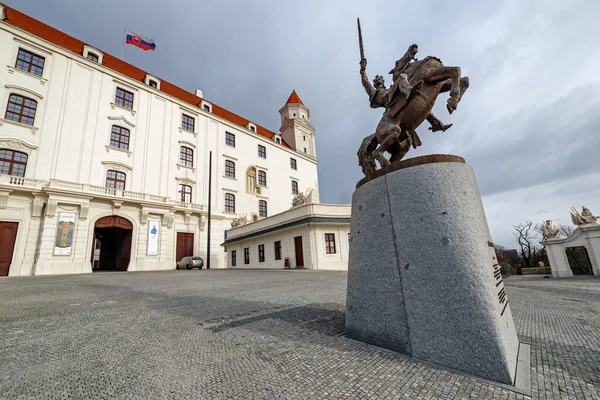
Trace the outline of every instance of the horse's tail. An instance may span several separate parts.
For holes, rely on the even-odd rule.
[[[376,168],[376,164],[375,160],[372,155],[379,143],[374,133],[366,137],[365,137],[360,146],[357,153],[358,159],[358,163],[362,168],[363,174],[366,176],[370,175],[375,172]]]

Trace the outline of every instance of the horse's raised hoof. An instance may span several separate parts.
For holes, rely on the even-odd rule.
[[[447,102],[447,109],[450,114],[452,114],[456,109],[459,101],[453,98],[449,98]]]

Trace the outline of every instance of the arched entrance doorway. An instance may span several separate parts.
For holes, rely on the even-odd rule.
[[[94,226],[94,238],[91,259],[93,271],[126,271],[130,261],[133,224],[125,218],[117,216],[108,216],[99,219]]]

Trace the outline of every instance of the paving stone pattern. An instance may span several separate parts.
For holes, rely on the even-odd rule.
[[[342,272],[292,271],[193,270],[165,272],[111,273],[71,276],[0,278],[0,399],[431,399],[525,399],[529,397],[484,381],[381,351],[343,337],[345,304],[346,274]],[[506,284],[520,340],[532,344],[532,399],[600,399],[600,278],[555,280],[535,277],[508,277]]]

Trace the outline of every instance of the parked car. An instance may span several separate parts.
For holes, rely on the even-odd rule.
[[[182,268],[184,268],[188,270],[192,268],[195,268],[202,269],[204,265],[204,262],[202,258],[198,256],[188,256],[183,258],[178,262],[176,264],[176,269],[178,270]]]

